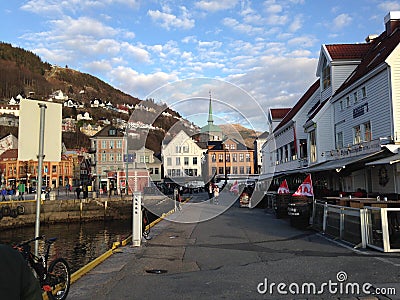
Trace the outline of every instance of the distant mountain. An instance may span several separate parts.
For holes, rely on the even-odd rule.
[[[158,104],[152,99],[141,100],[125,93],[115,88],[94,76],[71,69],[67,66],[63,67],[52,65],[47,62],[43,62],[35,53],[4,43],[0,42],[0,98],[3,103],[18,95],[46,101],[53,92],[60,90],[71,99],[84,104],[84,109],[63,107],[63,117],[71,117],[75,118],[80,111],[87,111],[93,119],[93,123],[101,119],[113,120],[118,118],[127,121],[132,110],[127,114],[111,110],[95,108],[90,108],[90,101],[96,98],[106,102],[111,102],[114,107],[120,104],[128,104],[133,106],[139,103],[147,108],[152,108],[156,113],[145,111],[137,114],[138,118],[155,120],[152,125],[162,130],[152,130],[146,145],[156,153],[159,153],[161,144],[165,134],[178,120],[189,127],[190,122],[181,118],[180,114],[170,109],[164,104]],[[88,147],[90,138],[79,132],[75,134],[69,133],[63,133],[63,140],[67,148],[73,148]],[[5,128],[0,133],[7,133],[10,129]],[[156,118],[147,116],[153,114]],[[144,122],[138,119],[137,121]]]
[[[245,143],[247,147],[251,148],[252,150],[254,147],[254,141],[261,133],[254,130],[249,129],[239,124],[226,124],[222,125],[218,125],[222,130],[224,134],[230,137],[235,138],[240,141]]]

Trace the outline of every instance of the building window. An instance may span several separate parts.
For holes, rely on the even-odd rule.
[[[339,102],[339,108],[341,112],[344,108],[343,106],[343,102],[341,99]]]
[[[372,140],[371,126],[370,122],[366,122],[368,123],[364,123],[364,141],[368,141],[367,142]]]
[[[323,89],[324,89],[328,88],[331,84],[331,76],[330,67],[328,63],[328,62],[324,56],[322,71],[322,73]]]
[[[212,171],[211,175],[214,176],[216,173],[216,167],[212,167]]]
[[[246,153],[246,162],[250,162],[250,153]]]
[[[353,93],[354,103],[357,103],[358,101],[358,96],[357,91]]]
[[[231,154],[227,153],[225,158],[226,160],[226,162],[230,162],[230,155]]]
[[[235,144],[231,144],[230,147],[231,150],[235,150]]]
[[[189,146],[185,145],[181,148],[183,149],[183,153],[188,153],[189,151]]]
[[[120,161],[118,162],[122,161],[122,153],[117,153],[117,161]]]
[[[239,161],[242,162],[244,161],[244,155],[245,154],[241,153],[239,155]]]
[[[173,158],[169,157],[167,159],[167,166],[171,166],[172,164],[172,159]]]
[[[353,144],[357,144],[361,142],[361,130],[360,125],[358,125],[353,128]]]
[[[184,164],[185,166],[189,165],[189,157],[184,157]]]
[[[220,153],[218,156],[218,160],[219,162],[223,162],[224,161],[223,158],[224,155]]]
[[[239,173],[241,174],[245,174],[244,171],[244,166],[240,166],[239,169]]]
[[[343,148],[343,132],[338,132],[336,135],[336,148],[339,149]]]
[[[53,165],[52,168],[52,173],[56,173],[57,171],[57,166]]]
[[[224,174],[224,168],[223,167],[219,167],[218,170],[219,175],[220,174]]]
[[[237,162],[237,153],[233,153],[232,156],[232,158],[233,162]]]
[[[179,166],[180,164],[180,157],[176,157],[176,165]]]
[[[167,171],[168,176],[171,177],[172,175],[172,171],[173,170],[169,169]]]
[[[226,167],[226,172],[227,174],[231,174],[231,172],[230,167]]]
[[[114,154],[112,153],[109,154],[109,159],[110,161],[114,161]]]
[[[233,169],[233,174],[238,174],[238,168],[235,166],[231,168]]]
[[[314,130],[310,132],[310,158],[311,162],[316,162],[317,160],[316,138],[316,134],[315,130]]]
[[[249,166],[247,167],[246,168],[246,174],[251,174],[251,167]]]
[[[117,149],[121,149],[122,147],[122,140],[118,140],[116,146],[117,144]]]
[[[114,147],[114,141],[110,140],[112,141],[109,141],[109,145],[110,149],[113,149]]]
[[[181,151],[181,146],[176,146],[176,153],[180,153]]]
[[[216,155],[214,152],[212,155],[212,162],[216,162]]]
[[[362,98],[365,98],[367,96],[366,87],[362,87],[361,90]]]
[[[291,159],[289,160],[293,160],[297,159],[297,155],[296,151],[297,152],[295,148],[295,144],[294,142],[290,142],[290,146],[289,144]]]
[[[300,158],[307,158],[308,154],[307,151],[307,140],[305,139],[300,139]]]
[[[101,144],[102,144],[102,148],[105,149],[107,148],[107,141],[103,140]]]
[[[159,174],[159,168],[154,168],[154,174]]]
[[[197,157],[193,157],[192,163],[194,164],[192,165],[197,165],[197,160],[198,158]]]
[[[101,161],[106,161],[106,153],[102,153],[101,157]]]
[[[350,107],[351,103],[350,96],[347,96],[346,99],[346,107]]]

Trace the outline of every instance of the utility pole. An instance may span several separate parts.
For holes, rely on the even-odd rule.
[[[41,201],[42,179],[42,173],[44,156],[44,139],[45,117],[45,111],[47,107],[45,103],[39,103],[40,113],[40,132],[39,136],[38,169],[38,178],[36,194],[36,214],[35,233],[35,237],[38,237],[40,233],[40,219]],[[37,239],[35,242],[35,255],[38,256],[38,245],[39,241]]]

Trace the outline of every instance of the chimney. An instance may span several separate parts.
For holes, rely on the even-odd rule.
[[[398,27],[400,27],[400,11],[392,11],[388,13],[384,18],[385,27],[387,35],[389,35]]]
[[[369,35],[365,38],[365,40],[368,44],[369,43],[371,42],[379,36],[376,34],[371,34]]]

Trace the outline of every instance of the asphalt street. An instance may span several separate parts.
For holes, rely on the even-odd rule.
[[[202,203],[201,208],[182,205],[182,209],[174,214],[176,219],[165,220],[157,224],[150,232],[152,239],[143,243],[141,247],[125,246],[107,260],[73,284],[68,299],[252,299],[400,299],[395,293],[400,294],[400,255],[395,253],[383,253],[370,249],[355,249],[338,241],[333,240],[311,229],[301,230],[291,227],[288,219],[277,219],[271,210],[239,208],[237,203],[226,209],[217,208],[231,201],[229,193],[221,193],[218,204],[207,202],[205,194],[193,194],[191,203]],[[223,211],[212,218],[202,220],[204,210],[207,217],[212,210]],[[387,296],[377,295],[385,292]],[[182,219],[179,215],[187,215]]]

